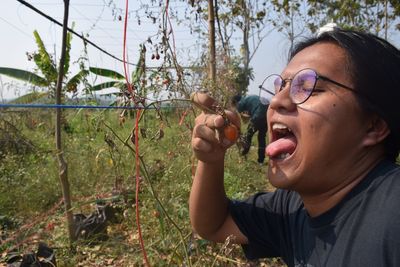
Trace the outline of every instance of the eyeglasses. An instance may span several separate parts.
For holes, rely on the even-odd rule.
[[[290,81],[289,95],[294,104],[301,104],[308,100],[308,99],[312,94],[315,89],[318,80],[330,82],[340,87],[347,89],[351,91],[356,92],[354,89],[333,80],[324,76],[320,75],[313,69],[306,68],[301,70],[294,75],[293,78],[287,79],[283,79],[279,74],[273,74],[266,77],[261,85],[259,86],[260,90],[259,95],[261,102],[265,104],[269,102],[268,99],[275,95],[284,89]]]

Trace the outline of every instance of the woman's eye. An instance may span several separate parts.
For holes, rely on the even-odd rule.
[[[303,86],[301,90],[306,93],[310,93],[314,90],[313,89],[312,87],[305,87]]]
[[[313,95],[324,92],[325,90],[324,89],[314,88],[313,93],[312,91],[312,95]]]

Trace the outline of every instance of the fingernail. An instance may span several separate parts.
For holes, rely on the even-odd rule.
[[[214,126],[217,126],[216,121],[217,117],[214,117],[213,122]]]

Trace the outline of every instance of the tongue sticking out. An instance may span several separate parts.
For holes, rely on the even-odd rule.
[[[282,138],[281,138],[269,144],[266,149],[266,155],[271,158],[279,158],[283,156],[284,155],[289,155],[293,153],[297,145],[297,141],[295,137],[293,136],[287,136]]]

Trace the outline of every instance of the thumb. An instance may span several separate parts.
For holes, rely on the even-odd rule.
[[[218,103],[215,99],[208,94],[204,92],[193,92],[191,95],[190,99],[192,103],[196,105],[199,108],[206,113],[215,113]]]

